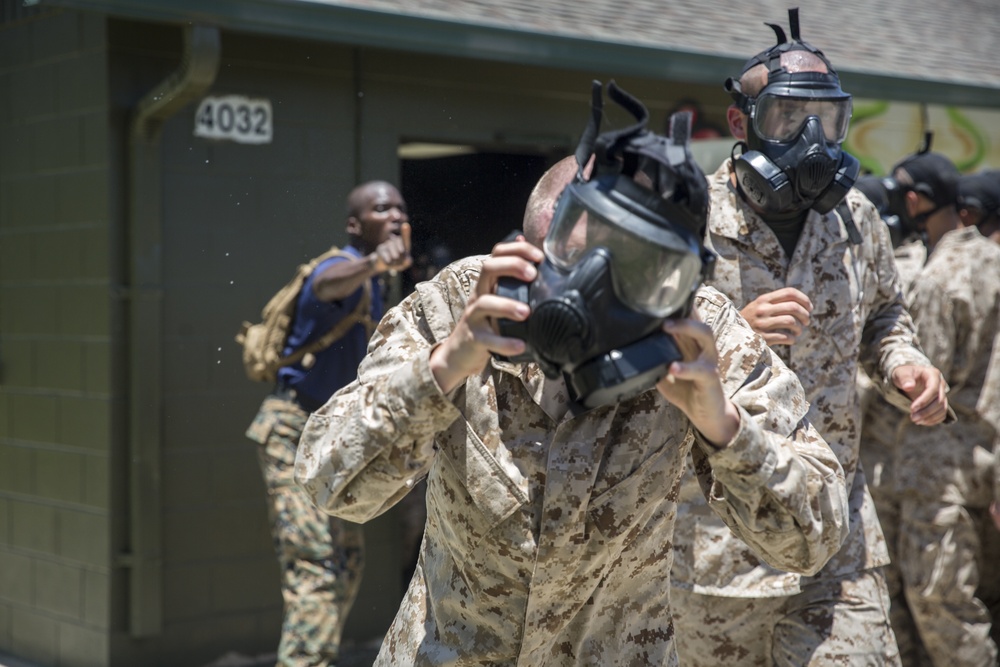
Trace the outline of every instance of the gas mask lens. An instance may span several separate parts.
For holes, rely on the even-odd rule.
[[[681,309],[690,296],[692,287],[700,284],[702,269],[701,255],[696,241],[641,220],[625,211],[621,211],[628,220],[611,221],[586,207],[565,190],[544,243],[546,255],[552,263],[564,270],[570,270],[594,249],[603,247],[610,254],[612,283],[618,299],[635,310],[656,317],[666,317]]]
[[[848,95],[832,98],[812,98],[782,96],[769,93],[765,90],[756,100],[753,111],[753,121],[755,130],[758,136],[765,140],[785,143],[794,140],[809,117],[816,116],[822,125],[826,141],[840,144],[845,140],[852,113],[852,98]]]

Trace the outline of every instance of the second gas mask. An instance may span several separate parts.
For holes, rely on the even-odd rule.
[[[747,61],[742,74],[759,65],[765,65],[768,70],[767,84],[755,98],[743,93],[738,79],[730,78],[725,86],[739,109],[747,115],[746,141],[734,147],[733,162],[738,190],[767,216],[781,217],[800,213],[811,208],[821,213],[829,212],[844,198],[858,177],[861,168],[858,160],[842,150],[852,112],[852,97],[841,89],[838,75],[820,51],[799,39],[797,10],[789,10],[793,41],[787,41],[780,27],[771,25],[778,37],[779,44]],[[810,51],[827,64],[828,72],[787,72],[781,64],[781,55],[792,50]],[[736,147],[742,145],[742,155],[735,156]]]
[[[670,137],[661,137],[644,128],[649,116],[643,104],[610,82],[608,96],[635,115],[637,123],[624,130],[598,135],[602,100],[600,83],[595,82],[592,119],[577,151],[579,174],[561,193],[544,244],[545,259],[531,284],[511,279],[500,280],[497,293],[530,304],[531,314],[526,322],[499,321],[500,334],[526,340],[527,352],[513,361],[536,361],[548,377],[564,376],[574,401],[586,409],[627,399],[653,387],[681,355],[672,337],[661,330],[664,319],[689,315],[695,291],[713,266],[714,256],[701,246],[707,211],[707,184],[688,147],[691,118],[687,112],[672,116]],[[585,180],[583,170],[592,154],[595,158],[592,176]]]

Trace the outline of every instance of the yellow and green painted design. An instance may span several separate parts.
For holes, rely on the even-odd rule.
[[[899,159],[916,151],[923,143],[925,131],[933,132],[932,149],[949,157],[962,172],[969,173],[985,168],[1000,168],[1000,110],[935,106],[908,103],[866,100],[855,100],[854,111],[848,136],[844,148],[858,158],[864,171],[884,176]]]

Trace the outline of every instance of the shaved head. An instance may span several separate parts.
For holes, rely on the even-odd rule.
[[[793,50],[782,53],[780,57],[780,63],[789,73],[800,72],[828,72],[828,67],[821,57],[811,52],[803,50]],[[743,92],[750,97],[756,97],[767,84],[768,76],[768,69],[766,64],[758,64],[750,69],[740,77],[740,85]]]
[[[355,217],[359,217],[363,211],[376,196],[381,191],[396,193],[398,192],[395,186],[385,181],[377,180],[373,180],[361,184],[352,189],[348,195],[346,202],[346,214],[348,218]]]
[[[555,204],[561,192],[576,177],[578,166],[575,156],[569,156],[562,159],[547,170],[539,180],[530,195],[526,207],[522,227],[526,240],[536,246],[541,247],[552,219],[555,209]]]

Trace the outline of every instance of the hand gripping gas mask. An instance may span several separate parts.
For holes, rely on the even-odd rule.
[[[544,245],[545,258],[531,284],[508,278],[500,280],[496,293],[529,304],[532,312],[526,321],[499,320],[500,335],[526,340],[526,352],[511,361],[535,361],[550,379],[563,374],[577,411],[625,400],[653,387],[682,355],[672,337],[661,330],[664,319],[689,315],[697,286],[710,275],[715,256],[701,246],[707,217],[707,184],[688,147],[692,117],[688,111],[672,115],[670,137],[658,136],[645,128],[649,115],[643,104],[610,82],[608,96],[636,118],[637,123],[622,130],[598,134],[602,113],[602,84],[594,81],[591,119],[576,151],[578,176],[561,192]],[[592,155],[595,163],[589,180],[582,174]]]
[[[811,208],[820,213],[827,213],[845,197],[859,175],[860,165],[857,159],[842,150],[852,112],[852,97],[841,89],[838,75],[821,51],[799,39],[798,8],[788,10],[792,40],[788,42],[780,25],[767,24],[775,31],[778,41],[775,46],[751,58],[744,66],[741,76],[761,63],[768,68],[767,84],[755,98],[743,93],[738,79],[729,78],[724,87],[748,119],[745,143],[739,141],[733,148],[733,161],[738,191],[767,216],[778,218],[800,213]],[[828,72],[788,72],[781,64],[781,54],[796,50],[808,51],[819,57],[827,66]],[[742,147],[742,155],[735,157],[736,147]]]

